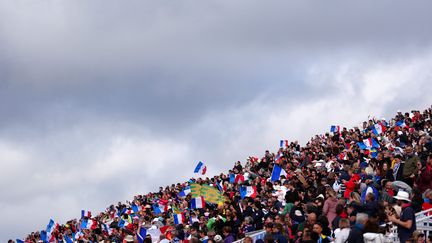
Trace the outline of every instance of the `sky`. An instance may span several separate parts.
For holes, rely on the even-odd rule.
[[[262,155],[266,149],[277,150],[280,138],[305,143],[311,136],[329,131],[330,125],[355,126],[370,116],[390,118],[399,109],[403,111],[427,109],[432,103],[432,28],[431,1],[282,1],[196,1],[80,0],[70,1],[40,0],[0,0],[0,217],[0,241],[25,237],[27,233],[45,228],[50,218],[61,223],[80,216],[81,209],[100,212],[113,203],[129,200],[135,195],[157,190],[159,186],[186,181],[193,176],[193,169],[200,159],[207,165],[209,176],[225,172],[238,160],[245,161],[246,157]]]

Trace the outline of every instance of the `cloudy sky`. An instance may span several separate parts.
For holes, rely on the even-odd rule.
[[[430,28],[432,1],[409,2],[405,1],[322,1],[313,3],[309,1],[145,1],[87,0],[65,1],[43,0],[0,0],[0,217],[0,236],[2,242],[9,238],[23,238],[28,232],[43,229],[51,218],[61,223],[79,216],[81,208],[98,212],[113,203],[130,199],[135,195],[155,190],[159,186],[187,180],[199,159],[208,165],[210,175],[225,171],[237,160],[243,160],[250,155],[261,155],[265,149],[276,150],[279,139],[298,140],[303,143],[314,134],[326,132],[333,123],[353,127],[369,115],[389,118],[396,110],[424,109],[432,104],[432,32]]]

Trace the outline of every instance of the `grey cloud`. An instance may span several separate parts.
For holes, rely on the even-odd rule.
[[[304,141],[316,132],[322,132],[334,121],[342,120],[351,125],[362,119],[371,111],[380,115],[390,115],[396,109],[427,105],[431,102],[423,90],[430,90],[430,60],[432,32],[426,28],[432,17],[429,12],[431,3],[425,0],[416,4],[401,1],[323,2],[312,3],[235,1],[228,4],[218,1],[132,1],[101,1],[6,1],[0,2],[0,189],[2,195],[0,215],[14,220],[0,228],[1,240],[42,228],[51,217],[61,222],[76,216],[81,209],[102,210],[111,203],[172,183],[187,180],[196,161],[203,160],[209,164],[209,172],[214,174],[229,168],[233,161],[276,147],[277,140],[283,138]],[[363,86],[374,84],[373,75],[378,76],[376,84],[389,92],[369,93]],[[419,66],[412,74],[404,66]],[[377,74],[376,70],[393,75],[388,76]],[[403,89],[409,80],[411,88]],[[391,97],[382,101],[379,96]],[[394,89],[388,82],[396,83]]]

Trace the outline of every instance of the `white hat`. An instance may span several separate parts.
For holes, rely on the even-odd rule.
[[[134,239],[132,235],[128,235],[123,239],[127,242],[134,242]]]
[[[295,216],[302,217],[303,215],[300,210],[295,210],[295,214],[294,212]]]
[[[217,242],[222,242],[223,240],[222,236],[218,235],[215,235],[213,239]]]
[[[411,202],[411,200],[409,198],[409,193],[405,191],[401,190],[399,190],[396,196],[392,197],[398,200],[401,200]]]

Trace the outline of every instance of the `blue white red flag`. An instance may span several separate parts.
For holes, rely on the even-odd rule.
[[[81,229],[93,229],[97,228],[97,221],[90,219],[83,219],[81,223]]]
[[[203,176],[206,172],[206,167],[200,160],[199,162],[195,168],[194,171],[194,173],[201,173]]]
[[[160,214],[166,211],[165,208],[165,206],[163,205],[154,204],[153,206],[153,210],[155,214]]]
[[[282,167],[276,164],[274,164],[274,165],[271,177],[271,181],[273,182],[279,180],[281,175],[286,175],[286,173],[284,169],[282,169]]]
[[[186,186],[188,187],[184,187],[186,188],[180,192],[179,192],[178,196],[183,197],[184,197],[191,193],[191,191],[190,186]]]
[[[357,143],[360,149],[365,150],[367,150],[373,148],[379,148],[380,146],[378,142],[374,139],[372,138],[367,138],[369,139],[364,139],[363,142],[359,142]]]
[[[192,198],[191,203],[191,208],[194,209],[204,208],[205,206],[205,201],[203,197],[201,196],[202,197]]]
[[[49,223],[46,228],[45,234],[46,238],[45,237],[46,242],[50,242],[54,240],[54,236],[53,233],[57,226],[57,225],[51,218],[49,222]]]
[[[373,128],[372,127],[372,131],[375,133],[373,134],[379,135],[385,132],[386,131],[386,127],[381,123],[376,123],[378,124],[375,124]]]
[[[179,213],[181,214],[175,214],[173,215],[174,219],[174,222],[176,225],[181,224],[185,221],[185,217],[184,217],[183,213]]]
[[[249,197],[254,198],[257,196],[257,191],[256,186],[244,186],[240,187],[240,195],[243,200],[245,197]]]
[[[330,132],[336,133],[334,132],[340,132],[340,126],[334,125],[332,125],[330,129]]]
[[[132,209],[133,213],[137,214],[141,209],[141,207],[135,204],[132,204]]]
[[[81,211],[81,218],[82,218],[86,217],[91,218],[92,216],[90,211],[82,210]]]
[[[403,128],[407,126],[404,120],[403,119],[401,120],[397,122],[396,121],[396,125],[402,128]]]
[[[281,148],[285,147],[283,146],[288,147],[289,143],[288,144],[288,140],[280,140],[280,148]]]

